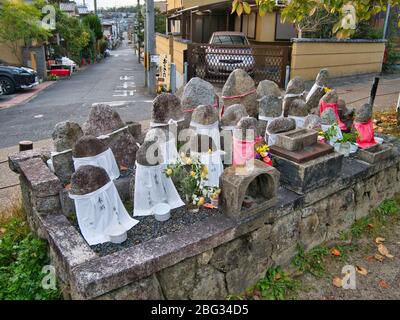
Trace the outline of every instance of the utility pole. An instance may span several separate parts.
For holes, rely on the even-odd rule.
[[[387,7],[385,20],[383,32],[383,39],[385,40],[387,38],[388,28],[389,21],[390,17],[391,5],[389,4],[388,3]]]
[[[140,9],[141,11],[140,4],[140,0],[137,0],[136,20],[137,29],[135,30],[137,31],[136,36],[137,43],[138,49],[138,62],[140,65],[140,48],[141,44],[139,34],[140,36],[140,16],[141,14]]]
[[[147,74],[148,94],[155,94],[156,90],[156,67],[155,63],[151,62],[151,58],[155,53],[155,23],[154,4],[154,0],[146,0],[146,34],[145,32],[146,38],[146,44],[147,44],[146,48],[147,50],[145,55],[145,59],[147,59]]]
[[[94,0],[94,12],[96,16],[97,14],[97,0]]]

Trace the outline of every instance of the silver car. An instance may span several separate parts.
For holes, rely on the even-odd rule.
[[[237,32],[217,32],[213,33],[208,44],[216,46],[207,46],[205,53],[206,71],[208,76],[228,76],[234,69],[243,69],[251,75],[254,75],[255,67],[255,60],[252,49],[247,38],[243,33]]]

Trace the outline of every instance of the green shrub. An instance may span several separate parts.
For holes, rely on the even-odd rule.
[[[0,300],[35,300],[58,299],[61,297],[59,290],[47,289],[42,288],[42,280],[45,275],[42,271],[42,267],[49,264],[49,260],[46,242],[35,237],[30,231],[26,221],[18,217],[14,217],[0,227]]]

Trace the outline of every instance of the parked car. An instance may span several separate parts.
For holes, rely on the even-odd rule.
[[[255,59],[253,53],[253,51],[247,38],[243,33],[226,31],[227,32],[217,32],[213,33],[208,44],[218,46],[207,46],[205,50],[206,74],[214,76],[228,76],[234,69],[243,69],[251,75],[254,75],[255,67]]]
[[[0,64],[0,84],[2,87],[5,94],[11,94],[20,89],[27,89],[32,88],[39,84],[39,80],[36,72],[32,69],[24,67],[20,67],[10,66],[4,64]]]
[[[0,95],[1,97],[4,93],[3,87],[1,83],[0,84]]]

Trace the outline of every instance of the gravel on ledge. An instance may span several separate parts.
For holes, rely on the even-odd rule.
[[[141,222],[128,231],[126,241],[120,244],[114,244],[109,242],[92,246],[90,248],[100,256],[105,256],[126,248],[128,248],[164,235],[180,231],[187,226],[203,221],[211,217],[223,214],[219,209],[210,209],[202,207],[200,209],[197,213],[193,213],[189,212],[186,206],[185,206],[171,210],[171,215],[170,219],[164,222],[160,222],[155,219],[154,216],[133,217]],[[79,227],[77,221],[73,224],[79,231]]]

